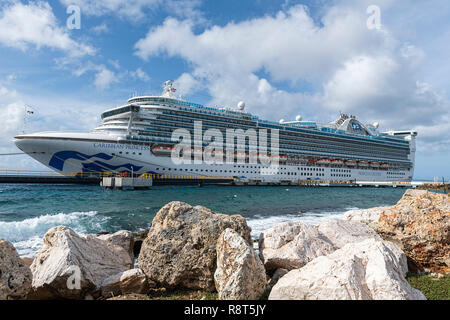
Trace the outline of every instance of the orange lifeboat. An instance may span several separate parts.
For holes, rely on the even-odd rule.
[[[334,160],[333,161],[332,159],[331,164],[336,165],[343,165],[344,163],[342,160],[338,159]]]
[[[328,159],[321,159],[317,161],[317,164],[322,165],[328,165],[332,162]]]
[[[366,161],[359,161],[358,164],[359,167],[368,167],[369,165],[370,164]]]
[[[378,162],[371,162],[370,165],[372,168],[379,168],[380,167],[380,163]]]
[[[174,147],[172,146],[163,146],[159,145],[152,148],[152,152],[157,155],[170,155]]]
[[[347,160],[346,162],[345,160],[345,165],[349,167],[353,167],[356,166],[357,162],[354,160]]]
[[[383,163],[379,166],[384,169],[385,169],[389,168],[389,164],[387,163]]]

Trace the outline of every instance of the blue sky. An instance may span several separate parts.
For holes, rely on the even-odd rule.
[[[34,1],[0,0],[0,110],[7,120],[1,129],[0,153],[15,152],[12,137],[22,131],[25,105],[31,106],[35,113],[28,118],[27,131],[72,130],[90,130],[100,122],[100,113],[104,110],[123,103],[135,92],[142,94],[159,94],[164,80],[173,79],[183,99],[208,105],[234,106],[241,100],[246,101],[249,111],[269,120],[292,119],[300,113],[305,119],[327,122],[334,120],[340,111],[354,114],[365,123],[379,122],[383,130],[415,129],[419,132],[415,179],[431,179],[435,176],[450,178],[450,108],[448,90],[450,86],[450,2],[443,0],[417,2],[410,0],[355,1],[231,0],[226,1],[180,0],[109,0],[97,1],[75,0]],[[0,160],[0,169],[45,169],[27,156],[2,156]],[[81,29],[68,29],[66,22],[70,15],[66,12],[69,5],[75,5],[80,9]],[[366,11],[371,4],[380,7],[381,28],[368,28],[367,22],[371,14]]]

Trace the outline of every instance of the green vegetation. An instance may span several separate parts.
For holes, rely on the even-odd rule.
[[[407,276],[407,280],[412,287],[417,289],[421,291],[425,296],[429,300],[450,300],[450,275],[444,275],[440,277],[429,275],[422,275],[412,274]]]
[[[164,290],[160,291],[158,290],[149,294],[149,299],[152,300],[217,300],[218,296],[217,292],[199,291],[185,291],[187,290],[179,291],[168,291]]]
[[[153,289],[147,294],[127,294],[107,299],[110,300],[217,300],[218,296],[216,292],[198,291],[185,291],[187,290],[168,291],[164,289]]]

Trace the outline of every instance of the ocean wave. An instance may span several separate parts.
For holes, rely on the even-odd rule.
[[[84,228],[80,222],[85,218],[96,216],[97,211],[91,211],[89,212],[76,212],[68,213],[48,214],[33,218],[26,219],[21,221],[12,221],[8,222],[0,221],[0,238],[6,239],[14,244],[19,242],[28,241],[34,237],[38,237],[42,238],[47,231],[55,226],[64,225],[74,228],[78,232],[83,232]]]

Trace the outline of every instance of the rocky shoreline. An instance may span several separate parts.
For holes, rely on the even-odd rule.
[[[21,259],[16,250],[8,241],[0,239],[0,300],[24,299],[33,300],[66,299],[119,299],[129,297],[143,299],[155,292],[169,290],[200,290],[206,292],[216,292],[219,300],[257,300],[263,298],[281,300],[425,300],[425,296],[419,290],[412,288],[405,278],[408,272],[450,274],[450,203],[447,195],[418,190],[407,190],[397,205],[348,212],[342,219],[327,219],[315,227],[299,221],[284,223],[261,232],[256,251],[250,228],[242,216],[219,214],[200,206],[194,207],[182,202],[171,202],[160,209],[153,221],[150,230],[137,234],[126,231],[119,231],[113,234],[83,235],[63,226],[51,228],[44,236],[43,245],[34,259]]]

